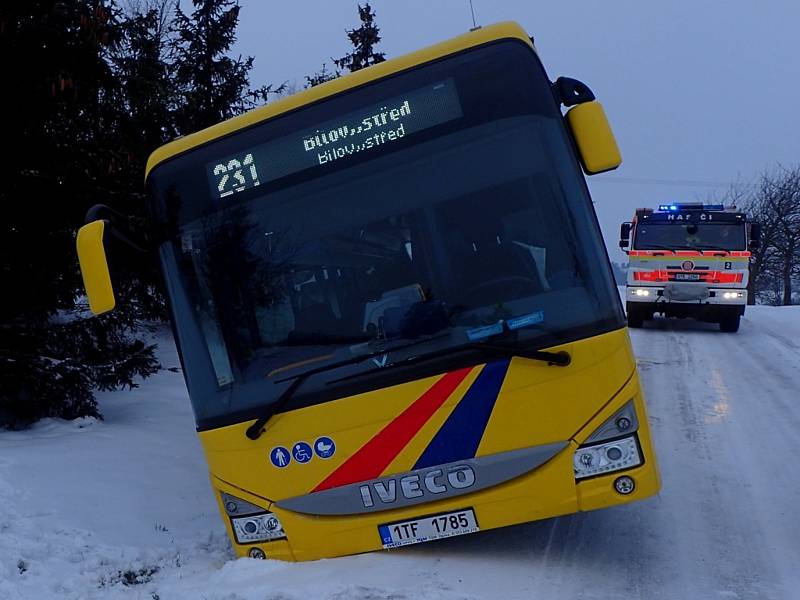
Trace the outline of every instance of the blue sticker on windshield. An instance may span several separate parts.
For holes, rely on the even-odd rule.
[[[544,321],[544,311],[540,310],[532,313],[509,319],[506,322],[510,330],[514,330],[540,323]]]
[[[503,326],[503,322],[502,320],[492,325],[485,326],[471,329],[466,331],[467,336],[470,341],[474,341],[502,333],[504,329]]]

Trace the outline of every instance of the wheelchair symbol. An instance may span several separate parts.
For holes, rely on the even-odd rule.
[[[297,462],[302,464],[310,461],[313,455],[311,446],[305,442],[297,442],[293,448],[292,455]]]

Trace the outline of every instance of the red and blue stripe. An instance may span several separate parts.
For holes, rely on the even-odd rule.
[[[504,360],[487,364],[414,465],[413,470],[447,463],[474,457],[484,433],[508,369],[510,360]]]
[[[313,491],[319,491],[379,477],[472,371],[472,367],[446,373],[439,379],[421,396],[322,481]],[[413,468],[417,469],[474,457],[484,433],[511,361],[507,359],[486,365],[417,460]]]

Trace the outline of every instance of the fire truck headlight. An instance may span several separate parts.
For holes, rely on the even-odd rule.
[[[642,288],[636,288],[632,290],[633,294],[640,297],[646,297],[650,295],[650,290]]]
[[[736,299],[743,298],[744,294],[741,292],[725,292],[722,294],[724,299]]]
[[[595,445],[578,447],[574,455],[574,473],[576,479],[599,475],[630,468],[640,465],[642,461],[635,434],[627,437]]]
[[[240,544],[273,540],[285,537],[285,533],[279,519],[272,513],[267,512],[262,514],[236,518],[232,518],[231,520],[236,540]]]

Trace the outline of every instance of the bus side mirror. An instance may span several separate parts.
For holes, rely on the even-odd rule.
[[[749,247],[754,249],[759,247],[761,242],[761,225],[758,223],[751,223],[750,226]]]
[[[621,224],[620,231],[620,236],[619,247],[623,249],[628,247],[629,245],[630,231],[633,223],[627,222]]]
[[[115,306],[115,299],[104,244],[104,238],[106,231],[106,222],[102,220],[96,220],[81,227],[77,235],[76,245],[84,286],[92,313],[98,315],[112,310]]]
[[[621,164],[622,160],[621,154],[606,116],[601,104],[595,100],[576,105],[566,113],[566,119],[578,149],[584,171],[588,175],[592,175],[615,169]]]

